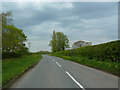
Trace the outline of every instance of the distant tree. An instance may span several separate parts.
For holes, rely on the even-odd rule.
[[[78,42],[73,43],[72,47],[73,49],[86,46],[92,45],[92,43],[90,42],[80,41],[76,41]]]
[[[45,54],[49,54],[51,52],[47,51],[39,51],[36,53]]]
[[[52,39],[49,44],[52,48],[52,51],[55,52],[63,50],[65,50],[65,48],[69,48],[69,43],[68,45],[69,41],[66,35],[65,36],[63,32],[57,32],[53,31]]]
[[[85,46],[89,46],[92,45],[92,42],[86,42]]]

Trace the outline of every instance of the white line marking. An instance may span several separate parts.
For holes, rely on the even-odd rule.
[[[66,72],[71,79],[81,88],[84,90],[86,89],[77,81],[70,75],[70,72],[69,74],[66,70]]]
[[[57,61],[56,63],[56,65],[57,63],[60,68],[61,66]]]

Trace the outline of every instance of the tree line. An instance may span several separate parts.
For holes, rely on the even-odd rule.
[[[54,30],[52,35],[52,39],[49,44],[49,46],[53,47],[52,48],[52,52],[56,52],[64,50],[67,48],[70,48],[69,41],[68,37],[62,32],[55,32],[55,30]],[[80,47],[91,46],[92,44],[92,42],[78,41],[77,41],[73,43],[72,48],[73,49],[79,48]]]
[[[18,28],[13,25],[13,20],[12,13],[10,12],[3,12],[5,13],[1,13],[0,16],[1,18],[2,16],[2,52],[3,58],[15,57],[27,52],[28,52],[28,49],[25,45],[25,41],[27,41],[27,37],[24,33],[23,30]]]

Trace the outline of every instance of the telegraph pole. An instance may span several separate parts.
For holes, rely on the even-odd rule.
[[[30,48],[31,42],[28,42],[29,51],[30,53]]]

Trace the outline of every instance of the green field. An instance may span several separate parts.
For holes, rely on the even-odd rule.
[[[34,64],[38,62],[42,57],[40,54],[33,54],[31,55],[27,55],[17,58],[6,59],[2,61],[2,71],[3,69],[2,74],[2,84],[3,86],[9,82],[10,80],[18,75],[19,75],[29,67]]]

